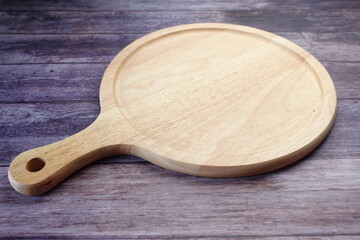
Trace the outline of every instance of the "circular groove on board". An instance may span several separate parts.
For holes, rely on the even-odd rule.
[[[203,24],[207,27],[191,25],[175,27],[150,34],[132,43],[132,50],[127,52],[117,70],[113,84],[115,101],[124,118],[142,135],[159,144],[178,151],[214,157],[220,160],[232,156],[243,156],[234,161],[246,162],[245,158],[256,156],[249,162],[267,160],[289,154],[309,144],[327,131],[334,115],[336,103],[336,95],[331,79],[320,63],[310,54],[303,49],[287,40],[276,35],[252,28],[225,24]]]

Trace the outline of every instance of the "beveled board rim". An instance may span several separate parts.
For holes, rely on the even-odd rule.
[[[222,167],[241,166],[267,163],[282,160],[288,156],[294,159],[297,156],[301,157],[307,154],[321,142],[329,132],[334,121],[337,101],[335,88],[331,78],[326,70],[323,66],[317,59],[304,49],[292,42],[278,35],[258,29],[246,26],[220,23],[199,23],[191,24],[181,25],[163,29],[144,36],[125,47],[111,62],[105,72],[100,87],[100,92],[101,114],[111,109],[118,109],[115,93],[108,90],[114,88],[115,81],[122,64],[131,53],[148,42],[172,33],[186,30],[207,29],[225,29],[239,31],[254,34],[263,37],[292,51],[302,58],[312,69],[321,83],[323,96],[322,110],[307,131],[293,139],[288,143],[271,150],[255,154],[247,161],[242,161],[240,165],[236,160],[237,155],[227,155],[228,161],[219,162],[200,154],[184,152],[156,143],[151,139],[146,137],[149,144],[144,141],[136,146],[150,152],[154,152],[169,160],[180,163],[191,164],[199,166],[213,166]],[[157,149],[153,149],[153,145],[159,145]],[[279,154],[279,152],[284,152],[285,148],[287,153]],[[298,141],[295,148],[293,142]],[[138,135],[143,135],[139,131]],[[193,161],[194,157],[197,161]]]

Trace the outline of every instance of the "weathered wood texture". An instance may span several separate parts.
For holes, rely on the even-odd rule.
[[[312,1],[308,0],[304,1],[294,0],[285,1],[273,0],[228,0],[224,1],[208,0],[185,0],[181,1],[175,0],[167,0],[166,4],[161,0],[154,0],[150,1],[140,0],[105,0],[107,1],[97,0],[90,1],[84,0],[79,0],[75,2],[73,0],[57,1],[47,1],[45,0],[37,1],[2,0],[0,2],[0,10],[55,10],[78,11],[99,11],[108,10],[112,11],[117,10],[256,10],[254,9],[275,10],[282,9],[286,10],[303,9],[307,10],[311,9],[316,10],[323,9],[327,10],[338,9],[351,9],[360,8],[360,4],[358,1],[348,0],[337,1],[329,0],[318,0]]]
[[[17,103],[2,104],[2,114],[0,117],[0,123],[3,127],[0,130],[1,139],[0,140],[0,150],[3,156],[2,165],[8,165],[13,158],[18,154],[23,151],[47,144],[61,139],[80,131],[91,123],[98,115],[100,109],[97,102],[60,102],[56,103]],[[360,99],[351,100],[340,100],[338,104],[337,118],[333,129],[320,147],[306,158],[309,159],[340,159],[345,158],[358,160],[360,153],[360,128],[355,128],[360,121]],[[123,161],[124,159],[110,158],[111,162]]]
[[[360,14],[360,9],[339,9],[310,11],[308,10],[297,10],[292,11],[279,9],[274,11],[262,10],[218,11],[116,11],[86,12],[76,11],[72,12],[56,11],[10,11],[0,12],[0,18],[9,24],[0,26],[0,33],[112,33],[146,33],[170,26],[189,23],[214,22],[219,22],[232,23],[251,26],[274,32],[346,32],[350,31],[357,32],[360,28],[357,21],[356,16]]]
[[[108,63],[87,63],[83,64],[79,63],[66,64],[19,64],[4,65],[0,67],[0,82],[1,86],[0,91],[0,101],[8,103],[31,102],[85,101],[98,101],[100,81]],[[360,81],[354,81],[354,76],[360,76],[360,62],[329,62],[323,61],[324,66],[326,67],[332,78],[336,87],[338,98],[355,98],[359,96],[360,88]]]
[[[360,127],[360,54],[360,1],[279,1],[275,0],[217,1],[205,0],[165,1],[115,1],[2,1],[0,5],[0,149],[2,155],[0,162],[0,239],[50,239],[54,238],[115,239],[121,238],[196,239],[360,239]],[[214,179],[193,177],[167,171],[135,157],[121,156],[104,159],[83,170],[46,195],[38,197],[27,197],[14,192],[7,180],[7,166],[13,157],[25,150],[61,139],[83,129],[95,119],[99,111],[98,89],[104,69],[115,54],[132,41],[145,34],[166,26],[200,21],[207,22],[215,21],[247,25],[272,31],[297,43],[315,55],[327,68],[335,83],[339,99],[339,108],[334,128],[319,148],[299,163],[270,174],[238,179]]]
[[[0,34],[0,50],[2,53],[0,56],[0,64],[39,63],[109,63],[116,54],[123,48],[136,39],[145,34],[73,34],[69,35],[55,34],[42,34],[38,35],[20,34]],[[338,33],[325,33],[321,34],[315,33],[282,32],[277,34],[291,40],[308,50],[320,61],[333,61],[331,62],[345,61],[360,62],[360,55],[356,53],[360,52],[360,32]]]
[[[191,237],[218,236],[219,238],[231,236],[284,235],[319,236],[332,234],[347,235],[358,235],[359,184],[349,184],[359,182],[360,162],[352,159],[323,159],[311,161],[305,160],[282,170],[269,174],[252,177],[229,179],[213,179],[194,177],[168,171],[151,164],[109,164],[93,165],[80,172],[43,197],[24,197],[13,191],[7,191],[10,187],[6,180],[6,168],[1,168],[1,190],[8,194],[1,197],[3,211],[0,223],[4,230],[2,234],[8,237],[17,236],[14,228],[29,237],[44,236],[120,236],[130,238],[145,236],[150,237]]]

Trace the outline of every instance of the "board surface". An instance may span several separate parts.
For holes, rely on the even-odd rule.
[[[47,191],[73,172],[95,160],[104,156],[122,153],[136,155],[168,169],[198,176],[221,177],[243,176],[267,172],[288,165],[309,153],[322,141],[330,130],[335,117],[336,103],[336,92],[331,79],[324,67],[309,53],[295,44],[279,36],[260,30],[243,26],[224,24],[211,24],[207,23],[176,26],[158,31],[141,38],[128,46],[119,53],[110,64],[104,75],[100,90],[101,114],[93,124],[78,134],[56,143],[20,154],[13,162],[9,170],[9,179],[16,190],[26,194],[37,194]]]

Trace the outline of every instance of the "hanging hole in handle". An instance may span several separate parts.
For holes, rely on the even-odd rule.
[[[30,172],[36,172],[44,168],[45,164],[45,161],[40,158],[34,158],[30,160],[29,160],[26,165],[26,169]]]

